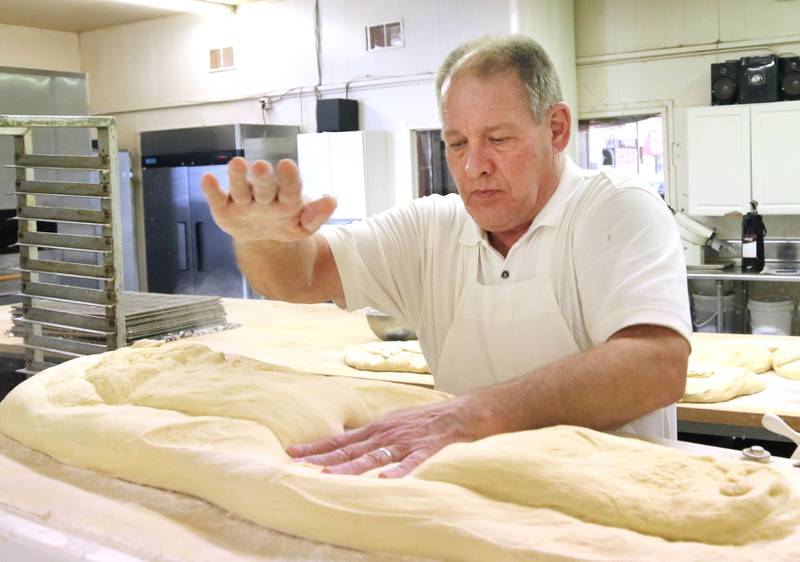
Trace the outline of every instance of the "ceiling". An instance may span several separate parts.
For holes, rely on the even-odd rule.
[[[81,32],[123,24],[132,23],[181,13],[180,11],[128,4],[111,0],[1,0],[2,10],[0,10],[0,24],[4,24],[72,32]],[[220,3],[233,4],[242,4],[252,0],[214,0]]]

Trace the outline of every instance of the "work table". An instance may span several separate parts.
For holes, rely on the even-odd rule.
[[[433,376],[420,374],[359,371],[346,365],[343,360],[344,350],[350,346],[379,340],[368,327],[364,313],[360,311],[347,313],[330,304],[301,305],[265,300],[224,299],[229,322],[240,327],[186,339],[229,353],[243,355],[263,361],[285,365],[298,370],[330,375],[375,379],[428,386],[433,386]],[[767,412],[779,415],[796,430],[800,430],[800,381],[787,380],[772,373],[762,375],[769,384],[763,392],[715,404],[678,404],[678,420],[682,421],[751,427],[760,427],[760,418]],[[693,337],[713,340],[758,342],[772,348],[790,343],[800,343],[799,337],[696,333]],[[6,333],[11,326],[9,305],[0,307],[0,353],[22,354],[21,340]]]
[[[250,524],[206,502],[178,494],[128,483],[99,474],[65,466],[0,435],[0,470],[7,485],[0,488],[0,559],[4,537],[8,545],[73,561],[87,553],[133,560],[161,558],[180,560],[306,560],[323,559],[350,560],[400,560],[390,556],[375,556],[294,538]],[[347,346],[376,341],[362,312],[345,313],[331,304],[297,305],[261,300],[222,299],[230,321],[240,327],[186,339],[224,351],[305,370],[332,375],[356,376],[432,385],[430,375],[359,372],[345,365],[341,358]],[[759,408],[787,416],[776,404],[788,410],[792,404],[788,390],[782,389],[713,406],[679,405],[679,417],[729,419],[718,423],[741,423],[741,415],[755,422],[758,415],[751,411]],[[741,458],[738,451],[675,441],[652,439],[667,446],[719,458]],[[7,335],[9,307],[0,307],[3,330],[0,334],[0,352],[21,352],[20,340]],[[763,343],[773,346],[786,342],[787,338],[760,338]],[[790,460],[774,458],[771,463],[792,471]],[[749,336],[698,335],[733,340]],[[784,417],[797,427],[800,417]],[[794,393],[800,407],[800,390]],[[49,543],[43,545],[41,537],[49,537]]]

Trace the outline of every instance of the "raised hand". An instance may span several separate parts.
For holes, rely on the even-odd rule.
[[[229,191],[225,193],[214,174],[206,174],[202,180],[202,190],[209,204],[213,218],[221,229],[239,241],[270,240],[284,242],[300,240],[311,236],[331,215],[336,207],[336,200],[328,195],[313,201],[305,201],[301,192],[301,182],[297,166],[290,160],[281,160],[274,169],[267,161],[259,160],[251,165],[249,179],[247,160],[237,156],[228,163]]]

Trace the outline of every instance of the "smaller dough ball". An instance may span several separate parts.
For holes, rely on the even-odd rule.
[[[712,375],[694,376],[687,377],[686,389],[683,397],[679,402],[698,403],[711,403],[728,401],[738,396],[753,394],[759,392],[765,388],[766,384],[763,379],[748,369],[732,366],[715,366]]]
[[[689,359],[691,363],[742,367],[759,374],[772,370],[772,355],[769,348],[763,345],[751,343],[738,343],[713,341],[703,338],[694,337],[692,341],[692,352]]]
[[[352,347],[346,350],[344,360],[347,365],[360,370],[423,373],[431,373],[417,340],[409,341],[389,341],[373,342]]]
[[[773,353],[773,368],[776,374],[789,379],[800,380],[800,346],[795,345],[793,346],[785,346],[778,349]]]

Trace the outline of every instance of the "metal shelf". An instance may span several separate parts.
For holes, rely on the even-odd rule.
[[[113,117],[14,116],[0,115],[0,135],[12,136],[14,144],[14,163],[8,167],[15,169],[15,192],[17,196],[18,245],[20,252],[22,315],[13,322],[22,335],[25,349],[25,368],[19,372],[31,375],[59,361],[82,355],[98,353],[124,346],[126,342],[125,316],[122,305],[122,257],[116,125]],[[96,130],[98,153],[94,155],[33,154],[32,132],[36,127],[55,128],[87,128]],[[34,170],[39,168],[98,172],[98,183],[82,182],[43,181],[34,177]],[[61,201],[64,196],[96,200],[97,208],[73,208],[53,201],[53,195]],[[75,263],[67,258],[64,250],[77,250],[95,256],[96,263]],[[90,314],[53,310],[53,302],[90,307],[97,312]],[[90,234],[63,234],[60,225],[83,226]],[[40,221],[56,223],[57,232],[37,232]]]
[[[724,271],[712,272],[707,271],[699,272],[688,271],[687,276],[689,280],[717,280],[765,282],[800,282],[800,275],[790,275],[763,273],[745,273],[733,271],[728,272]]]

